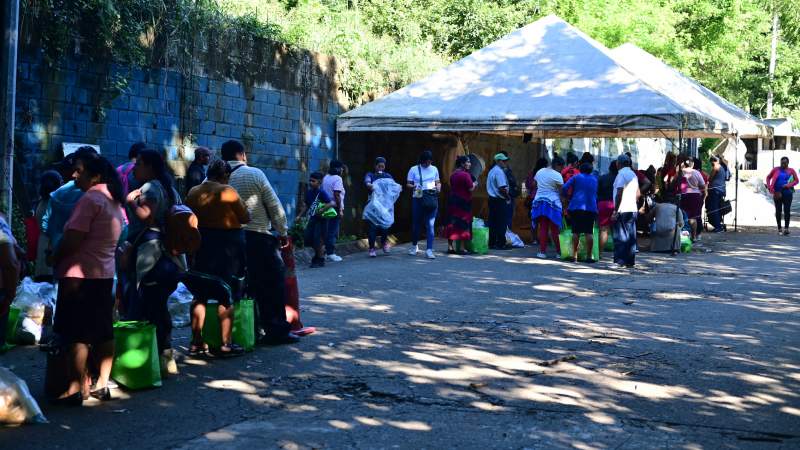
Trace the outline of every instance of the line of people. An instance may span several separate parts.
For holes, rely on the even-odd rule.
[[[279,252],[288,245],[286,214],[263,170],[248,166],[244,147],[239,141],[225,141],[220,150],[220,159],[212,161],[209,149],[196,151],[195,173],[184,204],[161,154],[139,142],[131,147],[128,162],[116,168],[89,145],[63,158],[58,171],[42,174],[43,201],[37,211],[43,236],[39,241],[36,268],[37,280],[57,282],[57,298],[52,334],[43,347],[67,353],[69,364],[57,390],[50,389],[53,402],[79,406],[87,397],[110,400],[109,379],[114,353],[114,322],[116,318],[154,323],[162,375],[178,373],[171,337],[172,319],[166,303],[181,281],[193,292],[191,355],[234,356],[244,351],[230,339],[235,304],[247,293],[257,304],[256,330],[261,344],[274,345],[298,342],[301,337],[291,332],[285,310],[285,268]],[[217,299],[221,333],[221,347],[210,349],[203,341],[202,333],[208,299]],[[3,267],[4,297],[0,302],[0,321],[3,325],[17,284],[10,281],[14,272]],[[0,264],[20,266],[19,261],[7,257],[4,244],[16,244],[4,218],[0,223]]]

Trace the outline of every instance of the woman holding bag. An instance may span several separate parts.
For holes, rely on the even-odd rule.
[[[368,235],[369,257],[377,257],[377,251],[375,246],[378,235],[380,235],[383,254],[387,254],[391,251],[388,242],[388,228],[381,227],[368,220],[367,221],[369,229]],[[366,174],[364,182],[371,196],[375,189],[374,184],[379,179],[394,179],[386,170],[386,159],[382,157],[377,157],[375,161],[375,170]]]
[[[412,198],[412,244],[409,250],[409,255],[416,256],[419,250],[418,245],[421,223],[425,224],[427,234],[426,245],[426,258],[435,259],[433,245],[435,236],[434,231],[435,220],[438,210],[438,196],[441,190],[441,183],[438,170],[432,163],[433,159],[431,150],[424,150],[420,156],[418,165],[412,167],[409,171],[407,177],[407,187],[413,191]]]

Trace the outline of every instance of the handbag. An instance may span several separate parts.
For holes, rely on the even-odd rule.
[[[430,212],[438,208],[438,191],[434,189],[428,189],[422,191],[422,208],[426,211]],[[418,165],[418,169],[420,176],[420,184],[422,184],[422,176],[421,167],[422,166]]]
[[[723,199],[720,204],[720,216],[724,216],[731,213],[732,211],[732,206],[730,201],[726,199]]]

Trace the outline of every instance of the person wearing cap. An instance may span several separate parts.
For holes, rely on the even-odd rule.
[[[420,156],[418,165],[412,166],[407,175],[407,187],[412,190],[412,244],[409,250],[409,255],[414,256],[418,253],[418,244],[420,233],[420,226],[424,221],[427,233],[426,246],[426,258],[435,259],[433,248],[435,235],[433,231],[438,210],[438,195],[441,190],[441,183],[438,169],[432,164],[433,156],[431,150],[424,150]],[[435,207],[425,203],[425,196],[436,199]]]
[[[339,234],[339,230],[344,209],[345,190],[342,175],[344,168],[344,164],[338,160],[332,160],[329,166],[328,174],[324,178],[322,182],[321,188],[329,197],[335,201],[336,205],[337,217],[327,218],[325,240],[326,260],[330,262],[339,262],[343,259],[335,253],[335,245]]]
[[[382,228],[368,220],[367,222],[369,228],[368,235],[369,257],[377,257],[377,252],[375,245],[378,235],[380,235],[383,254],[389,254],[390,250],[388,239],[388,228]],[[375,161],[374,171],[366,174],[364,182],[370,195],[374,190],[373,184],[379,179],[394,179],[385,169],[387,161],[384,157],[377,157]]]
[[[636,250],[637,237],[636,222],[638,210],[637,202],[640,195],[638,177],[632,169],[632,160],[628,155],[622,154],[617,158],[617,164],[619,169],[613,185],[614,195],[614,213],[612,214],[614,247],[614,260],[618,265],[630,268],[634,267]]]
[[[508,180],[504,170],[507,164],[509,158],[501,152],[494,155],[495,166],[489,171],[487,178],[487,186],[489,213],[489,248],[497,250],[507,250],[505,234],[508,223],[508,205],[510,201]]]
[[[188,193],[192,188],[201,184],[206,179],[206,167],[209,163],[211,158],[211,151],[205,147],[197,147],[194,152],[194,159],[187,169],[185,188],[185,192]]]
[[[509,158],[506,162],[506,164],[503,170],[508,183],[508,192],[510,199],[507,205],[507,228],[511,231],[513,223],[514,210],[516,198],[520,196],[521,192],[520,185],[514,175],[510,162],[510,157],[507,151],[501,151],[500,153]]]

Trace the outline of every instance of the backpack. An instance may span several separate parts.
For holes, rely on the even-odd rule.
[[[166,216],[164,245],[167,251],[176,256],[183,254],[190,254],[194,253],[199,249],[201,241],[201,235],[198,228],[198,218],[188,206],[181,204],[175,204],[169,210]]]

